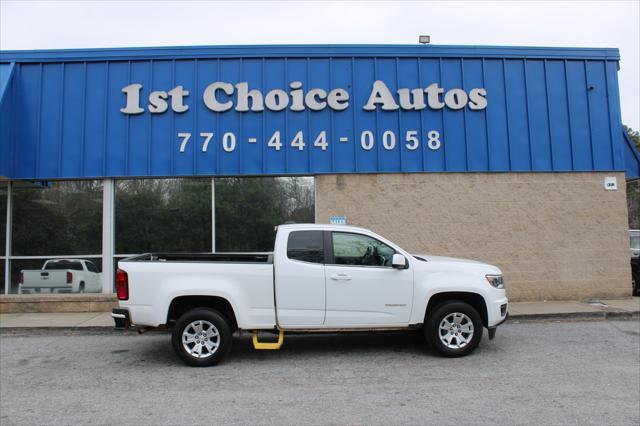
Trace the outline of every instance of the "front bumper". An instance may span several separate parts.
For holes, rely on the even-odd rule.
[[[507,311],[505,307],[505,317],[499,322],[493,326],[488,328],[488,334],[489,340],[493,340],[495,337],[496,331],[498,326],[504,323],[509,317],[508,309]]]
[[[115,324],[115,330],[127,330],[131,325],[131,320],[129,312],[127,309],[122,309],[114,308],[111,315],[114,320]]]

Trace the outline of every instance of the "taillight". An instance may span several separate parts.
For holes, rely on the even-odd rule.
[[[67,270],[66,277],[66,282],[67,284],[71,284],[73,280],[73,276],[72,272],[68,271]]]
[[[24,282],[24,276],[23,272],[20,272],[19,275],[18,282],[21,286]]]
[[[117,296],[119,300],[128,300],[129,295],[128,288],[128,277],[126,272],[118,268],[116,275],[116,290]]]

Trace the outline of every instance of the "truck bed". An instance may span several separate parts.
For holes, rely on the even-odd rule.
[[[130,309],[132,323],[156,326],[166,323],[171,302],[176,298],[189,297],[196,294],[200,297],[221,297],[231,302],[239,327],[247,329],[272,329],[275,325],[275,305],[273,255],[269,253],[148,253],[119,261],[117,266],[128,274],[128,300],[120,300],[120,307]]]

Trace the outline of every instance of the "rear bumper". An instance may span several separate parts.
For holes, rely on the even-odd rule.
[[[111,315],[114,320],[115,324],[115,330],[127,330],[131,325],[131,320],[129,312],[127,309],[122,309],[114,308]]]

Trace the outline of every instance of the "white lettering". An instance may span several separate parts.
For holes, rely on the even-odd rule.
[[[258,112],[264,110],[263,103],[263,97],[261,92],[256,89],[248,90],[248,83],[244,82],[235,85],[237,92],[237,102],[236,111],[243,112],[249,111],[248,103],[250,97],[252,101],[251,111]]]
[[[350,92],[342,88],[334,88],[328,92],[324,89],[312,88],[307,91],[303,89],[303,83],[299,81],[290,82],[287,90],[275,88],[265,94],[259,89],[251,89],[246,81],[234,84],[218,81],[207,86],[203,93],[203,101],[207,108],[214,112],[224,112],[235,108],[239,112],[260,112],[266,109],[273,111],[282,111],[288,108],[292,111],[299,112],[308,108],[313,111],[321,111],[328,107],[335,111],[346,110],[350,105]],[[401,88],[393,93],[382,80],[375,80],[366,103],[362,108],[366,111],[373,111],[379,108],[385,111],[408,110],[420,111],[428,107],[434,110],[439,110],[446,107],[452,110],[459,110],[467,107],[474,111],[486,109],[488,104],[486,88],[474,88],[467,92],[460,88],[452,88],[447,91],[434,82],[425,88]],[[159,90],[150,92],[146,107],[151,114],[162,114],[170,108],[177,113],[184,113],[190,109],[186,101],[190,93],[181,84],[168,91]],[[125,94],[126,104],[120,111],[125,114],[140,114],[145,111],[140,105],[140,97],[143,86],[137,82],[124,87],[121,91]]]
[[[469,100],[470,98],[469,107],[472,110],[481,110],[487,108],[487,101],[486,97],[487,93],[486,89],[482,88],[473,88],[469,93]]]
[[[268,92],[265,98],[265,104],[267,108],[273,111],[279,111],[283,110],[288,106],[289,102],[289,98],[286,92],[280,89],[275,89]]]
[[[327,102],[330,108],[340,111],[348,108],[349,104],[348,105],[349,95],[345,89],[338,88],[329,92],[328,99],[327,97]]]
[[[221,112],[226,111],[232,108],[233,102],[229,100],[229,101],[222,103],[219,102],[216,96],[216,90],[222,90],[229,96],[233,95],[234,90],[232,85],[228,83],[222,82],[216,82],[209,85],[205,90],[203,95],[203,99],[206,106],[210,109],[215,112]]]
[[[327,104],[325,101],[319,101],[319,99],[322,100],[326,99],[327,95],[326,91],[322,89],[312,89],[308,91],[305,97],[305,101],[308,107],[312,110],[317,111],[321,110],[325,108]]]
[[[366,105],[362,108],[369,111],[376,110],[377,104],[381,104],[383,110],[397,110],[399,107],[394,100],[393,96],[387,86],[382,81],[378,80],[374,82],[372,91]]]
[[[149,104],[148,108],[151,113],[164,113],[168,108],[168,104],[166,100],[168,97],[167,92],[161,91],[153,91],[149,96]]]
[[[464,90],[455,88],[457,89],[452,89],[448,91],[445,95],[445,103],[447,107],[453,110],[458,110],[464,108],[468,102],[468,98],[467,94]]]
[[[290,93],[292,98],[291,107],[289,108],[293,111],[304,111],[305,108],[303,100],[303,91],[301,88],[303,84],[299,81],[295,81],[290,83],[290,88],[293,89]]]
[[[445,105],[440,99],[440,95],[444,93],[444,89],[440,88],[437,83],[433,83],[426,88],[425,91],[427,94],[427,100],[429,108],[434,109],[442,109]]]
[[[136,83],[126,86],[122,90],[126,97],[126,106],[120,109],[121,112],[127,114],[139,114],[144,112],[144,109],[140,107],[139,103],[140,95],[140,91],[142,88],[141,84]]]
[[[399,100],[400,107],[405,110],[421,110],[427,107],[426,106],[424,96],[424,90],[419,88],[411,90],[404,88],[398,90]]]
[[[183,86],[178,86],[167,93],[171,96],[171,103],[173,111],[180,113],[186,112],[189,107],[184,104],[184,97],[189,96],[189,91],[183,89]]]

